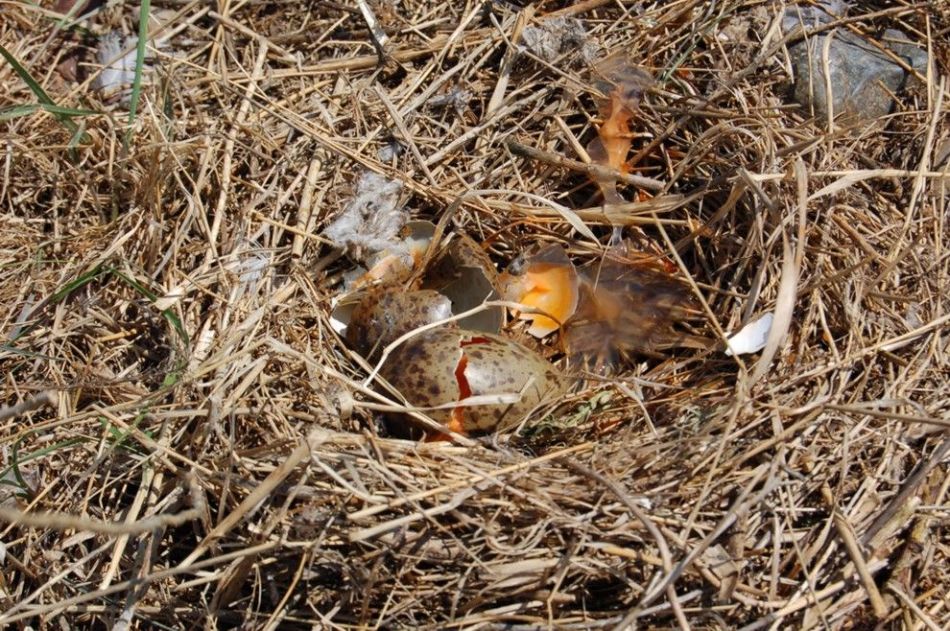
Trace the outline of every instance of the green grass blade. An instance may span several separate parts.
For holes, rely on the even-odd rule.
[[[158,296],[149,290],[140,283],[132,278],[117,270],[111,269],[110,271],[146,298],[153,303],[158,299]],[[163,316],[172,326],[181,338],[186,347],[190,345],[190,340],[179,317],[170,309],[166,309],[161,312]]]
[[[129,438],[133,436],[133,430],[139,430],[147,439],[153,439],[153,432],[149,430],[142,430],[138,427],[147,417],[147,413],[148,405],[145,410],[140,411],[129,425],[129,429],[122,429],[112,424],[109,420],[104,417],[98,417],[97,419],[101,426],[109,435],[109,439],[114,450],[124,450],[141,455],[147,455],[148,453],[141,445],[135,444],[129,444]]]
[[[0,45],[0,54],[13,68],[16,73],[27,85],[41,103],[46,106],[58,107],[45,91],[42,87],[8,50],[4,46]],[[79,126],[67,115],[60,113],[53,113],[67,129],[74,135],[80,132]]]
[[[40,110],[48,112],[58,116],[79,117],[98,115],[101,113],[95,111],[38,103],[40,104],[27,104],[14,106],[0,110],[0,121],[12,120],[18,118],[30,115]]]
[[[46,111],[58,115],[72,117],[83,117],[99,115],[103,113],[93,110],[81,109],[49,104],[43,104],[39,107]]]
[[[19,62],[4,46],[0,45],[0,53],[13,68],[17,74],[27,85],[41,103],[49,105],[55,105],[54,101],[50,98],[43,88]]]
[[[74,291],[84,286],[99,277],[104,271],[100,266],[98,266],[71,281],[55,292],[48,300],[48,304],[57,304],[69,296]],[[28,325],[21,328],[16,335],[10,337],[9,342],[15,342],[33,329],[33,325]],[[15,351],[14,347],[6,345],[3,350]]]
[[[26,492],[30,488],[23,477],[20,470],[20,466],[32,460],[38,459],[50,454],[60,449],[66,448],[74,445],[86,442],[86,438],[73,438],[58,442],[20,457],[19,452],[20,445],[27,436],[23,436],[19,440],[15,441],[11,448],[11,461],[9,466],[0,471],[0,479],[6,479],[8,475],[12,472],[15,479],[22,492]]]
[[[124,148],[127,152],[129,148],[133,126],[136,116],[141,93],[142,80],[145,52],[148,36],[148,21],[150,10],[150,0],[142,0],[139,13],[139,28],[136,52],[135,74],[130,97],[128,122],[129,128],[125,137]]]
[[[5,343],[0,345],[0,359],[4,359],[10,356],[18,356],[27,359],[42,359],[48,361],[59,361],[61,359],[45,354],[21,349]]]
[[[74,291],[90,283],[108,270],[104,270],[101,266],[96,266],[91,270],[71,281],[58,290],[50,299],[50,304],[57,304]]]
[[[14,106],[0,110],[0,121],[6,121],[27,116],[36,112],[41,108],[41,104],[27,104]]]

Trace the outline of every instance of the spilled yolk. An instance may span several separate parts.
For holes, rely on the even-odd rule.
[[[517,302],[528,307],[536,308],[553,317],[538,313],[524,313],[520,317],[531,322],[529,333],[536,337],[543,337],[558,329],[576,310],[578,298],[576,280],[573,270],[568,266],[542,263],[531,265],[523,276],[522,285],[522,294],[516,297]]]

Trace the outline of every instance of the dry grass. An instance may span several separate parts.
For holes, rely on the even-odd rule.
[[[149,76],[126,151],[127,109],[97,100],[90,35],[136,25],[124,2],[65,30],[36,6],[8,1],[0,11],[0,42],[28,67],[56,104],[102,111],[79,119],[89,137],[70,153],[70,131],[43,111],[3,122],[0,199],[0,374],[3,378],[0,423],[4,488],[0,530],[0,624],[9,625],[133,628],[622,628],[634,625],[706,628],[947,628],[950,624],[948,316],[948,91],[950,12],[936,3],[866,3],[839,26],[874,36],[896,26],[930,47],[938,72],[901,96],[894,115],[862,128],[830,128],[788,103],[789,64],[776,2],[585,2],[574,6],[407,2],[373,6],[390,40],[382,67],[360,11],[334,2],[153,2]],[[472,190],[453,221],[504,265],[529,244],[559,239],[582,261],[596,260],[610,234],[610,219],[637,227],[682,267],[704,307],[703,333],[713,338],[773,309],[778,334],[759,360],[691,350],[638,359],[613,380],[590,380],[557,414],[532,422],[524,432],[452,443],[419,444],[387,437],[374,418],[375,395],[362,384],[368,372],[328,325],[329,304],[351,264],[319,235],[344,206],[363,168],[401,179],[412,215],[435,220],[461,193]],[[594,97],[579,45],[548,63],[516,48],[520,32],[552,12],[577,17],[601,53],[624,49],[659,78],[636,124],[638,174],[663,183],[656,197],[605,213],[587,176],[566,164],[512,153],[509,140],[574,162],[593,133]],[[0,108],[37,102],[9,65],[0,65]],[[79,54],[79,78],[68,81],[55,67]],[[405,151],[386,163],[377,152],[397,141]]]

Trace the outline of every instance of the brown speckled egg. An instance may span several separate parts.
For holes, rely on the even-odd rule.
[[[358,352],[366,358],[377,357],[384,348],[404,334],[421,326],[442,320],[452,316],[451,302],[448,298],[433,290],[404,291],[400,289],[370,291],[353,310],[346,331],[347,342]]]
[[[394,350],[381,369],[382,376],[401,392],[411,406],[430,407],[454,403],[471,396],[499,394],[516,394],[525,389],[519,401],[512,403],[456,407],[429,411],[428,415],[451,430],[461,432],[487,431],[518,422],[541,403],[555,400],[567,390],[568,382],[551,364],[535,352],[516,342],[494,335],[480,332],[440,328],[411,339]]]

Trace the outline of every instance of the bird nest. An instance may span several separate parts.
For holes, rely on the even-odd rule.
[[[869,1],[825,22],[785,28],[786,2],[698,2],[467,3],[197,2],[108,3],[62,0],[56,3],[7,3],[0,17],[3,146],[0,185],[0,403],[0,624],[81,628],[619,628],[945,628],[950,622],[948,319],[948,91],[950,9]],[[368,173],[406,217],[442,223],[479,244],[499,269],[541,244],[561,244],[579,266],[597,266],[620,236],[656,258],[696,301],[691,332],[710,344],[626,352],[606,371],[573,365],[555,340],[529,340],[516,320],[505,330],[580,379],[566,396],[502,431],[432,442],[403,439],[382,417],[406,405],[369,379],[374,367],[347,347],[329,318],[361,255],[326,231],[351,205]],[[793,101],[793,45],[836,29],[878,44],[888,28],[899,28],[931,56],[924,74],[892,56],[908,74],[889,115],[857,123],[823,117]],[[652,79],[618,133],[606,136],[605,92],[592,68],[620,53]],[[765,313],[774,319],[763,350],[734,357],[723,352],[726,338]],[[623,155],[623,164],[605,163],[587,150],[596,137]]]

